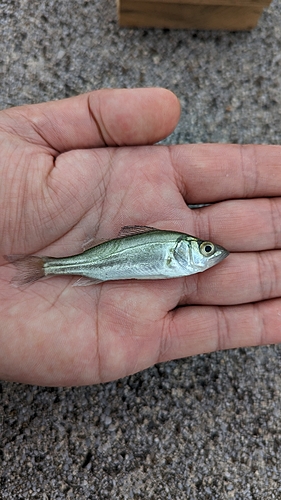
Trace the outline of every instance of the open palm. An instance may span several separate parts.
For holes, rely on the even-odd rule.
[[[172,131],[179,117],[179,105],[174,95],[162,89],[99,91],[62,101],[11,109],[0,113],[1,156],[0,161],[0,254],[38,254],[59,257],[82,252],[83,241],[93,237],[97,242],[115,237],[122,226],[136,224],[183,231],[225,246],[232,254],[219,265],[199,275],[163,281],[119,281],[84,287],[72,287],[75,278],[56,277],[38,282],[24,288],[14,288],[9,282],[15,270],[0,257],[0,376],[5,379],[47,385],[72,385],[96,383],[118,378],[145,368],[157,362],[213,350],[281,341],[281,293],[280,235],[281,154],[280,147],[215,145],[150,146]],[[186,204],[213,203],[208,207],[192,210]]]

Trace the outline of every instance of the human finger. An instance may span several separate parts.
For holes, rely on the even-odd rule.
[[[194,304],[217,305],[230,305],[250,303],[281,297],[281,272],[280,251],[274,250],[273,251],[240,253],[235,253],[230,255],[225,261],[203,273],[185,278],[181,289],[180,296],[179,305]]]
[[[281,146],[255,145],[205,144],[198,144],[196,145],[183,145],[170,148],[171,160],[177,176],[179,187],[187,203],[210,203],[229,199],[279,196],[281,191]]]
[[[224,202],[220,202],[209,206],[192,210],[192,227],[195,234],[200,234],[202,238],[207,239],[221,244],[226,247],[229,251],[257,251],[281,248],[281,197],[274,197],[272,198],[264,198],[237,200],[228,200]]]
[[[179,308],[171,312],[166,316],[162,330],[157,362],[170,360],[218,350],[277,343],[281,341],[281,299],[272,299],[272,300],[237,306],[192,306]]]
[[[107,146],[117,146],[151,144],[161,140],[172,132],[178,122],[180,114],[180,108],[179,101],[173,93],[165,89],[157,88],[146,88],[142,89],[105,89],[91,92],[63,100],[19,107],[6,110],[0,113],[0,126],[12,134],[18,134],[27,141],[51,148],[54,154],[71,150]]]

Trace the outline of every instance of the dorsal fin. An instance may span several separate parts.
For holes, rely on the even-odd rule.
[[[130,225],[122,227],[117,236],[117,238],[123,238],[121,237],[131,236],[139,234],[144,233],[155,231],[158,229],[153,227],[148,226],[134,225]],[[94,238],[90,238],[85,240],[82,244],[82,246],[83,252],[94,247],[99,245],[110,240],[103,239],[98,241]]]
[[[148,226],[134,225],[130,225],[122,227],[118,234],[118,238],[124,237],[127,236],[131,236],[143,233],[154,231],[158,230],[157,229],[153,227]]]

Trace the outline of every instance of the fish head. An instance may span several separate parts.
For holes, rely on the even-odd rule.
[[[217,264],[227,257],[229,253],[225,248],[219,245],[193,237],[187,235],[179,241],[175,250],[174,255],[177,261],[184,267],[189,268],[189,274],[193,274],[204,271],[209,268]]]

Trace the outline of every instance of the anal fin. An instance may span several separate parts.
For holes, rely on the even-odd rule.
[[[98,284],[104,282],[101,280],[93,278],[81,277],[72,285],[73,287],[80,286],[88,286]]]

